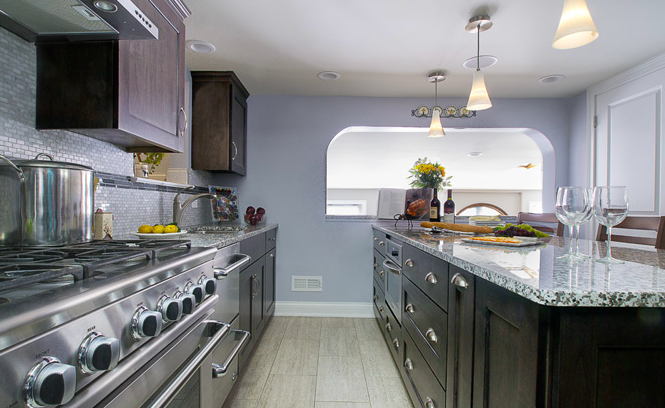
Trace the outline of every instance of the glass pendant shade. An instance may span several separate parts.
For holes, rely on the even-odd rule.
[[[428,135],[429,138],[437,138],[444,137],[445,133],[442,126],[440,116],[441,112],[437,109],[432,109],[432,119]]]
[[[564,4],[562,13],[558,28],[551,46],[556,49],[570,49],[580,47],[589,43],[595,40],[599,37],[599,33],[592,19],[585,0],[564,0]]]
[[[466,108],[474,111],[487,109],[493,107],[486,88],[483,73],[479,69],[474,72],[472,88],[469,97]]]

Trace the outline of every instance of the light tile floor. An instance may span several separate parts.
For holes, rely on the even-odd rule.
[[[223,408],[413,408],[391,355],[375,320],[371,319],[299,317],[273,317],[263,334],[232,392],[225,403]]]

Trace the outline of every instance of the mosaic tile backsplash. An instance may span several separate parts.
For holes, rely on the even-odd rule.
[[[0,154],[15,158],[31,159],[41,152],[47,152],[57,160],[87,165],[99,172],[122,176],[133,176],[133,155],[111,144],[67,131],[39,131],[34,128],[35,112],[36,51],[34,45],[0,28]],[[114,214],[114,235],[120,235],[135,231],[140,224],[153,224],[171,221],[174,192],[150,190],[104,185],[100,185],[95,192],[95,208],[103,207]],[[197,208],[189,208],[183,215],[182,225],[201,224],[212,220],[210,204],[209,200],[200,200]],[[211,183],[212,175],[204,172],[189,171],[189,182],[203,187]],[[192,195],[182,195],[182,202]]]

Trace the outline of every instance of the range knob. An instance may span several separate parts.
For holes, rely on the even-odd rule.
[[[132,335],[137,340],[148,337],[156,337],[161,333],[162,325],[162,317],[161,313],[149,310],[142,306],[137,309],[132,318]]]
[[[92,373],[98,371],[103,371],[112,370],[117,365],[120,354],[120,343],[118,339],[104,336],[99,332],[91,332],[84,340],[79,348],[78,359],[79,368],[85,373]]]
[[[196,285],[189,282],[185,287],[185,292],[191,294],[195,295],[196,302],[197,304],[202,302],[204,297],[205,291],[204,293],[204,288],[202,285],[196,284]]]
[[[211,295],[215,294],[216,290],[217,282],[215,279],[209,278],[204,275],[202,276],[201,276],[198,282],[199,285],[203,286],[206,295]]]
[[[182,311],[183,315],[188,315],[193,313],[196,306],[196,299],[195,295],[183,292],[179,290],[172,296],[176,299],[180,299],[182,304]]]
[[[159,300],[157,306],[157,311],[160,312],[162,317],[165,322],[171,322],[179,320],[182,316],[183,310],[182,305],[182,301],[179,299],[171,298],[167,295],[162,295]]]
[[[76,367],[61,363],[57,358],[49,357],[43,357],[41,362],[34,366],[28,374],[24,387],[24,400],[27,407],[34,408],[40,408],[52,405],[58,405],[65,404],[73,398],[76,390]]]

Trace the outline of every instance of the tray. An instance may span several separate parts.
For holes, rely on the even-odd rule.
[[[131,234],[139,237],[142,239],[170,239],[183,236],[183,235],[187,234],[187,230],[181,230],[180,232],[172,233],[145,233],[131,232]]]
[[[490,245],[500,246],[515,247],[520,247],[538,245],[545,243],[537,238],[519,238],[520,243],[496,242],[489,241],[477,240],[470,238],[462,238],[461,241],[468,243]]]

